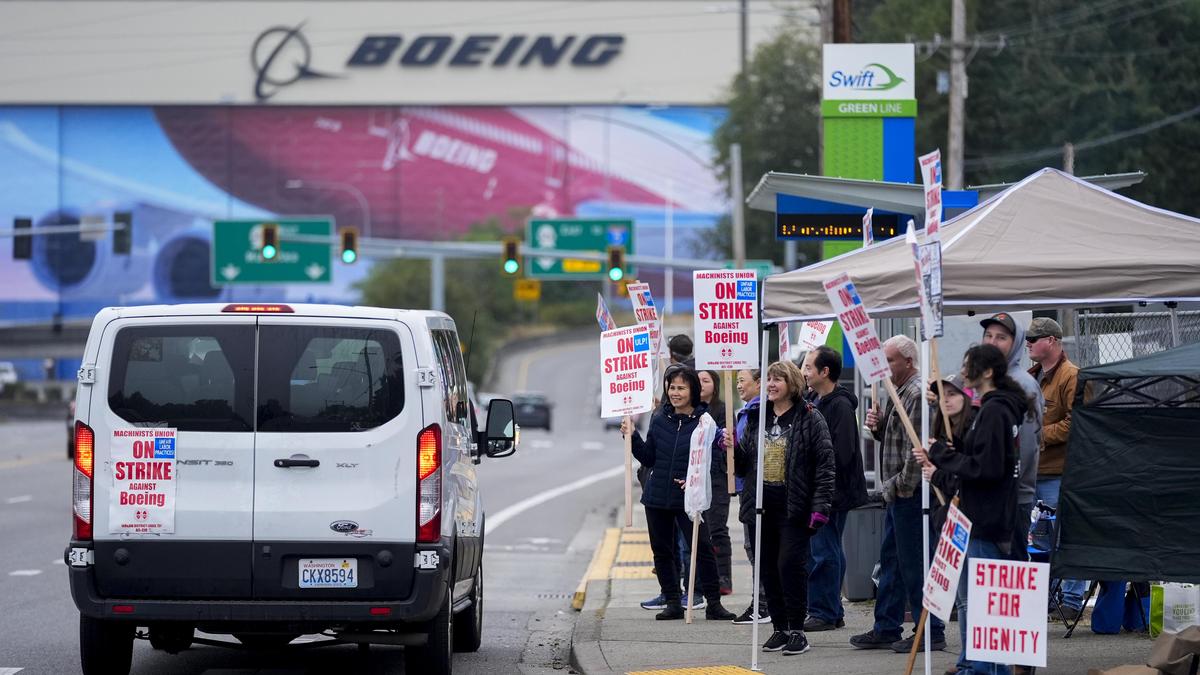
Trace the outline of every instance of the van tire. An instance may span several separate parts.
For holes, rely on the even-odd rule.
[[[428,639],[425,645],[419,647],[413,646],[405,647],[405,673],[420,673],[424,675],[452,675],[452,664],[454,637],[454,617],[452,609],[452,596],[448,586],[437,614],[430,622],[428,628]]]
[[[133,643],[136,626],[131,623],[92,618],[80,615],[80,652],[82,671],[85,675],[126,675],[131,669]]]
[[[483,613],[483,568],[481,560],[477,567],[472,590],[470,595],[471,601],[471,606],[454,616],[454,652],[477,652],[481,645]]]

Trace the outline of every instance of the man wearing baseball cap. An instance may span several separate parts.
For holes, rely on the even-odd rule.
[[[1057,509],[1071,422],[1071,413],[1076,390],[1078,367],[1069,360],[1063,350],[1061,326],[1053,319],[1040,317],[1033,320],[1025,338],[1030,358],[1036,364],[1028,372],[1039,382],[1045,402],[1043,432],[1044,446],[1038,468],[1037,498],[1047,505]],[[1082,610],[1082,598],[1086,582],[1078,580],[1063,580],[1063,597],[1062,615],[1069,620],[1074,620]]]

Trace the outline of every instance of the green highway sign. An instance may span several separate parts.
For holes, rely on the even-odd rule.
[[[634,254],[633,220],[629,219],[531,219],[527,224],[525,245],[533,249],[548,249],[605,253],[609,246],[623,246],[627,255]],[[606,264],[600,260],[590,260],[538,257],[536,250],[524,257],[525,276],[532,279],[602,280],[607,278]],[[624,276],[628,278],[636,278],[636,268],[627,265]]]
[[[771,260],[751,259],[746,261],[741,269],[752,269],[756,271],[758,279],[761,281],[771,274],[775,273],[776,266]],[[735,264],[734,261],[726,261],[721,268],[726,269],[734,269]]]
[[[333,218],[289,218],[269,220],[214,220],[210,272],[212,285],[292,283],[327,283],[331,281],[331,243],[322,243],[289,241],[290,236],[331,237],[333,233]],[[278,225],[279,249],[274,259],[265,261],[260,254],[262,243],[262,226],[265,222]]]

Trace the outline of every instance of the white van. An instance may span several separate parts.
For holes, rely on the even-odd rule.
[[[134,637],[147,637],[153,647],[175,653],[194,644],[231,644],[195,636],[196,631],[233,635],[247,648],[282,647],[300,634],[322,633],[347,643],[403,645],[409,673],[450,673],[452,651],[475,651],[481,643],[484,515],[474,473],[481,456],[504,457],[517,449],[512,403],[500,398],[489,403],[487,431],[476,430],[458,335],[452,318],[437,312],[320,305],[196,304],[103,309],[95,318],[86,345],[77,394],[73,483],[73,536],[65,554],[73,598],[80,611],[80,644],[83,673],[128,673]]]

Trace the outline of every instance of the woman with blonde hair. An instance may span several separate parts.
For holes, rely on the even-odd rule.
[[[751,494],[748,509],[745,500],[739,516],[744,523],[755,516],[754,496],[758,470],[763,474],[763,490],[760,561],[763,585],[768,601],[774,632],[762,647],[764,651],[782,651],[785,655],[802,654],[810,649],[803,627],[807,611],[807,566],[810,536],[829,520],[835,481],[835,461],[830,436],[824,420],[812,405],[803,400],[804,382],[800,369],[788,360],[769,365],[765,385],[766,405],[748,412],[747,432],[739,441],[735,451],[735,470],[745,477],[745,491]],[[765,415],[765,439],[761,464],[756,463],[759,414]]]

